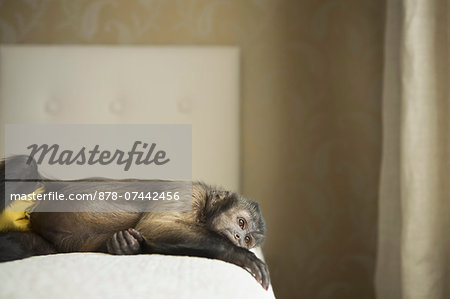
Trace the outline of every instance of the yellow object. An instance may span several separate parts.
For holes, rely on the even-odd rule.
[[[9,231],[25,231],[29,230],[29,225],[30,221],[26,210],[36,204],[36,200],[30,200],[28,194],[25,200],[16,200],[6,207],[4,211],[0,215],[0,232]],[[40,194],[44,192],[44,186],[40,186],[37,190],[30,194]]]

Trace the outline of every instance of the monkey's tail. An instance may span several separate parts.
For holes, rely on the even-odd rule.
[[[32,232],[4,232],[0,234],[0,262],[10,261],[24,258],[37,255],[44,255],[49,254],[56,253],[56,251],[52,245],[43,238],[37,234]]]
[[[37,162],[33,159],[29,160],[29,157],[25,155],[16,155],[0,161],[0,212],[5,210],[11,201],[7,200],[10,194],[29,194],[41,187],[41,182],[42,178],[38,171]]]

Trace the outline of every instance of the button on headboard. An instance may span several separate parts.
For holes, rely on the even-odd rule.
[[[239,185],[239,50],[233,47],[171,47],[85,46],[1,46],[0,51],[0,124],[17,123],[111,123],[118,124],[167,123],[192,123],[193,145],[193,178],[237,190]],[[4,150],[4,128],[1,129],[1,155]]]

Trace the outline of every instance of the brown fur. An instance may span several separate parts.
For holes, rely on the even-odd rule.
[[[180,184],[173,186],[173,181],[145,181],[160,191],[171,188],[191,197],[193,201],[155,201],[150,203],[146,212],[102,212],[102,201],[70,202],[71,207],[84,212],[43,212],[51,210],[53,202],[43,201],[36,205],[30,215],[30,232],[24,233],[0,234],[0,251],[0,260],[10,260],[40,254],[48,254],[57,252],[98,251],[116,254],[151,253],[198,256],[218,259],[236,264],[250,271],[265,289],[270,284],[267,266],[247,249],[261,245],[265,234],[264,222],[257,204],[235,193],[215,188],[200,182],[189,184]],[[136,191],[144,191],[146,184],[135,180],[115,181],[104,179],[92,180],[71,182],[41,180],[39,184],[44,184],[46,192],[77,193],[88,193],[98,189],[118,192],[123,186],[119,182]],[[30,167],[27,171],[35,177],[41,177],[36,174],[37,168]],[[162,205],[172,204],[172,210],[161,209]],[[239,219],[245,219],[246,227],[240,227]],[[251,237],[251,243],[242,241]]]

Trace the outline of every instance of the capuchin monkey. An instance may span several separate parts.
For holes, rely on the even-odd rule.
[[[119,255],[144,254],[158,254],[196,256],[222,260],[239,266],[249,271],[264,288],[268,289],[270,279],[267,265],[248,249],[261,245],[265,235],[265,225],[258,204],[243,197],[239,194],[215,188],[200,182],[194,182],[190,185],[176,184],[170,191],[187,192],[192,193],[192,208],[179,212],[170,211],[164,212],[151,212],[167,202],[159,201],[148,201],[147,212],[129,212],[125,211],[97,212],[99,201],[87,202],[73,202],[69,204],[80,205],[78,212],[47,212],[50,202],[42,201],[36,204],[26,213],[25,226],[20,228],[4,225],[0,227],[0,261],[14,260],[36,255],[73,252],[103,252]],[[4,212],[0,216],[0,223],[9,210],[5,206],[5,194],[15,193],[28,194],[43,186],[46,192],[58,192],[63,194],[95,192],[93,188],[119,192],[120,185],[124,183],[129,184],[130,189],[138,191],[144,188],[143,181],[118,181],[102,179],[89,179],[89,186],[78,180],[76,185],[71,181],[53,181],[43,178],[39,173],[35,161],[26,164],[27,156],[16,156],[0,163],[1,184],[0,189],[0,209]],[[22,179],[20,183],[6,184],[5,173],[5,163],[26,165],[20,169],[13,169],[14,173],[13,177]],[[171,181],[148,181],[152,187],[164,191]]]

